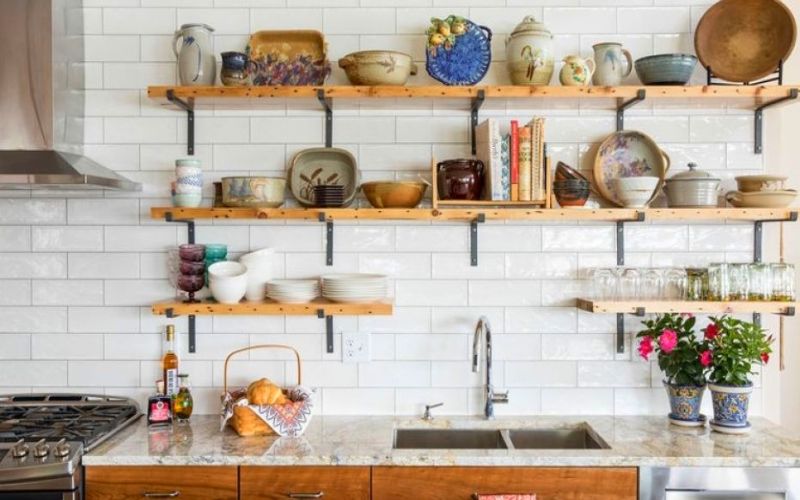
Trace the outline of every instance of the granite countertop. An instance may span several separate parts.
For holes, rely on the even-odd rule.
[[[85,455],[82,463],[87,466],[121,465],[290,465],[509,466],[800,466],[800,437],[761,418],[752,418],[753,432],[746,436],[733,436],[714,433],[707,428],[693,429],[671,426],[664,417],[556,417],[542,416],[499,418],[488,422],[478,417],[438,417],[431,423],[408,417],[316,417],[301,438],[254,437],[242,438],[227,428],[220,433],[218,416],[193,416],[190,423],[159,429],[149,429],[142,418]],[[393,430],[397,428],[528,428],[571,427],[585,423],[590,425],[612,448],[601,450],[392,450]]]

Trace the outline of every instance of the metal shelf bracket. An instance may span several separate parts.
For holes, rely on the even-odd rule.
[[[333,115],[332,110],[332,98],[325,96],[325,89],[317,89],[317,97],[325,112],[325,147],[332,148]]]
[[[636,307],[636,309],[634,313],[635,316],[640,317],[644,317],[646,314],[646,309],[643,307]]]
[[[765,103],[755,109],[754,152],[760,155],[763,151],[763,121],[764,123],[763,113],[765,109],[790,100],[796,100],[798,97],[798,88],[792,88],[787,96]]]
[[[485,223],[485,214],[479,213],[476,218],[471,221],[470,226],[470,258],[471,266],[474,267],[478,266],[478,223]]]
[[[326,327],[326,353],[334,353],[333,336],[333,315],[326,315],[324,309],[317,309],[317,317],[321,319],[325,319]]]
[[[471,109],[471,149],[473,155],[476,155],[476,129],[478,125],[479,111],[485,100],[485,91],[481,89],[477,91],[477,96],[472,100]]]
[[[625,221],[620,220],[616,222],[616,258],[618,266],[623,266],[625,262],[624,229]],[[623,313],[617,313],[616,330],[616,349],[617,353],[624,353],[625,349],[625,318]],[[626,222],[643,222],[645,219],[645,211],[636,211],[636,218]],[[644,308],[638,307],[635,312],[635,315],[643,317],[646,312]]]
[[[646,98],[646,89],[638,89],[636,97],[629,100],[621,103],[616,112],[616,130],[620,131],[624,130],[624,121],[625,111],[631,107],[645,100]]]
[[[188,349],[189,353],[196,353],[196,315],[188,315],[188,328],[189,342]],[[173,308],[167,308],[165,311],[165,317],[172,319],[177,317],[180,315],[176,315]]]
[[[190,244],[195,244],[195,224],[194,220],[186,219],[175,219],[172,212],[166,212],[164,217],[165,221],[170,222],[179,223],[183,223],[187,225],[187,242]]]
[[[168,89],[166,95],[167,99],[172,103],[187,112],[187,153],[189,156],[193,156],[195,151],[195,124],[194,99],[190,98],[186,101],[183,100],[177,97],[173,89]]]
[[[334,223],[332,219],[328,219],[325,213],[321,212],[318,216],[318,221],[325,223],[326,227],[326,266],[333,266],[334,235]]]

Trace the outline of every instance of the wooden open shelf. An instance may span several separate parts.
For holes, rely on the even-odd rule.
[[[593,313],[606,314],[620,313],[627,314],[638,314],[642,312],[647,313],[692,313],[715,314],[740,313],[767,313],[793,315],[798,304],[794,302],[718,302],[696,301],[610,301],[578,299],[576,304],[579,309]]]
[[[416,220],[471,221],[481,214],[488,220],[575,221],[634,221],[639,219],[639,213],[644,213],[644,220],[673,221],[691,221],[695,220],[768,221],[790,220],[796,217],[797,208],[767,209],[714,208],[694,209],[608,209],[558,208],[549,209],[535,208],[495,208],[491,207],[457,208],[376,209],[370,208],[330,208],[326,209],[304,208],[195,208],[151,207],[152,219],[165,219],[168,213],[175,219],[199,220],[211,219],[319,220],[321,213],[328,220]]]
[[[167,99],[167,91],[172,90],[177,98],[185,100],[192,99],[196,109],[213,106],[237,106],[245,104],[250,108],[274,104],[281,100],[316,100],[320,89],[326,98],[353,101],[384,99],[442,99],[472,101],[482,90],[487,100],[547,100],[553,103],[581,104],[616,109],[620,100],[635,99],[640,90],[646,90],[648,101],[694,107],[699,106],[736,106],[746,108],[755,108],[767,102],[789,96],[794,86],[644,86],[596,87],[544,86],[448,86],[438,85],[416,86],[363,86],[338,85],[317,87],[267,86],[230,87],[216,86],[148,86],[148,96],[166,105],[173,106]]]
[[[296,304],[279,303],[269,300],[260,303],[244,302],[235,305],[221,304],[214,301],[206,301],[190,304],[179,301],[172,301],[156,303],[152,307],[153,314],[160,315],[192,315],[196,316],[209,315],[310,315],[319,316],[354,315],[392,315],[394,305],[390,302],[381,302],[361,304],[352,304],[336,303],[323,299],[318,299],[310,303]]]

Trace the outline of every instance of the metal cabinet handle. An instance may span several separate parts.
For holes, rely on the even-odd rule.
[[[175,490],[170,492],[144,492],[142,496],[148,498],[174,498],[180,496],[180,490]]]
[[[324,497],[324,491],[319,491],[315,493],[289,493],[286,495],[288,498],[299,499],[315,499]]]

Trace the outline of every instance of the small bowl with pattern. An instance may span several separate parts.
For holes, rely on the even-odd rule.
[[[638,76],[642,83],[646,85],[685,85],[689,82],[697,64],[697,59],[694,55],[686,54],[661,54],[640,58],[635,61],[635,69]]]
[[[339,67],[345,70],[348,80],[354,85],[389,85],[400,86],[405,85],[410,75],[417,75],[417,68],[410,55],[401,52],[386,50],[368,50],[348,54],[338,61]]]
[[[556,180],[553,184],[553,192],[560,206],[563,207],[584,206],[589,197],[591,185],[587,180],[575,179],[568,179],[566,180]]]
[[[222,186],[222,197],[223,205],[227,207],[273,208],[281,206],[285,200],[285,194],[286,180],[282,178],[247,176],[239,176],[235,177],[225,177],[221,178]]]

